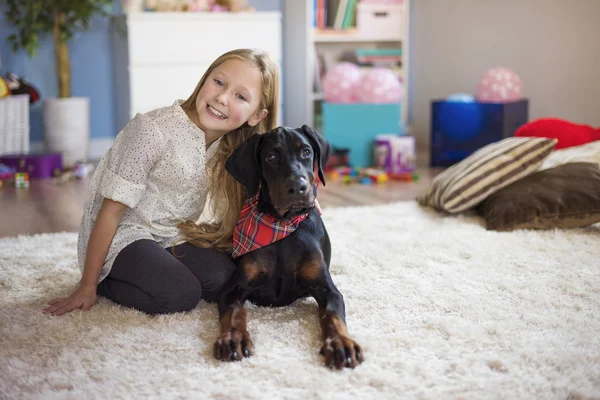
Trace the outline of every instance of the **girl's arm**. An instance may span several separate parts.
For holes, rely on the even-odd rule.
[[[121,203],[105,198],[96,218],[96,222],[92,228],[87,246],[83,272],[80,285],[96,288],[99,276],[111,243],[117,228],[127,207],[127,206]]]
[[[121,203],[105,198],[96,218],[96,221],[91,231],[89,240],[87,246],[83,272],[79,287],[68,298],[58,298],[50,302],[48,307],[43,311],[55,315],[61,315],[76,309],[87,310],[96,302],[96,291],[99,275],[114,235],[125,211],[128,207]]]

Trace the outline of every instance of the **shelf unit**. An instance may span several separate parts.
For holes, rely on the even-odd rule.
[[[285,119],[285,123],[290,126],[300,126],[304,124],[315,125],[314,117],[315,103],[324,100],[323,93],[313,93],[313,77],[315,61],[315,49],[326,54],[326,64],[331,65],[339,54],[345,50],[360,48],[397,47],[402,47],[402,67],[403,91],[400,120],[401,125],[408,128],[407,120],[409,85],[409,48],[410,44],[409,31],[410,0],[403,0],[402,28],[400,34],[396,37],[382,40],[370,36],[365,38],[358,29],[351,29],[342,31],[328,30],[316,30],[313,26],[313,0],[284,0],[282,9],[283,15],[284,69],[287,73],[284,78],[285,90],[283,103]]]

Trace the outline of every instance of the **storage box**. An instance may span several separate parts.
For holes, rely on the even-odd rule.
[[[350,164],[356,167],[365,167],[374,165],[374,143],[377,136],[383,134],[397,134],[404,133],[400,125],[400,103],[386,104],[367,104],[363,103],[353,104],[336,104],[324,102],[322,106],[323,114],[323,134],[332,146],[336,148],[346,148],[350,150],[349,157]]]
[[[374,156],[375,162],[375,166],[390,174],[395,174],[410,173],[415,171],[415,140],[413,136],[391,135],[377,135],[375,139],[375,151]]]
[[[28,153],[30,144],[29,103],[29,95],[24,94],[22,95],[13,95],[0,99],[0,155],[14,153]]]
[[[54,177],[62,173],[63,167],[61,153],[50,153],[48,154],[16,154],[0,156],[0,163],[16,169],[16,172],[28,172],[31,179],[45,179]]]
[[[480,148],[486,145],[514,135],[516,129],[528,121],[528,100],[524,99],[516,102],[504,103],[454,102],[441,100],[431,102],[431,141],[430,148],[431,154],[430,165],[434,167],[446,167],[462,160]]]
[[[397,41],[402,39],[403,35],[403,5],[396,3],[367,3],[359,2],[357,5],[357,11],[356,22],[357,30],[361,38],[367,40],[392,40]]]

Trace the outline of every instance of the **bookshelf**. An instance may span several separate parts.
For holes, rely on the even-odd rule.
[[[316,58],[316,54],[324,55],[326,66],[333,65],[344,52],[362,49],[400,48],[402,52],[402,62],[401,75],[403,82],[400,123],[407,128],[407,116],[409,72],[409,28],[410,0],[402,1],[401,28],[392,32],[367,32],[356,27],[342,30],[332,29],[318,29],[314,27],[315,15],[314,10],[315,4],[314,0],[283,0],[283,29],[285,84],[286,89],[283,100],[283,111],[286,125],[297,126],[304,124],[315,125],[315,110],[320,109],[320,104],[324,99],[324,95],[313,88]]]

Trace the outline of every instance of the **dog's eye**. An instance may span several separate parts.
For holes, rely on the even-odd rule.
[[[310,148],[304,148],[301,153],[302,157],[307,158],[311,156],[312,154],[312,152]]]
[[[269,163],[274,163],[277,161],[278,157],[276,153],[272,152],[270,153],[268,153],[265,158],[265,161]]]

